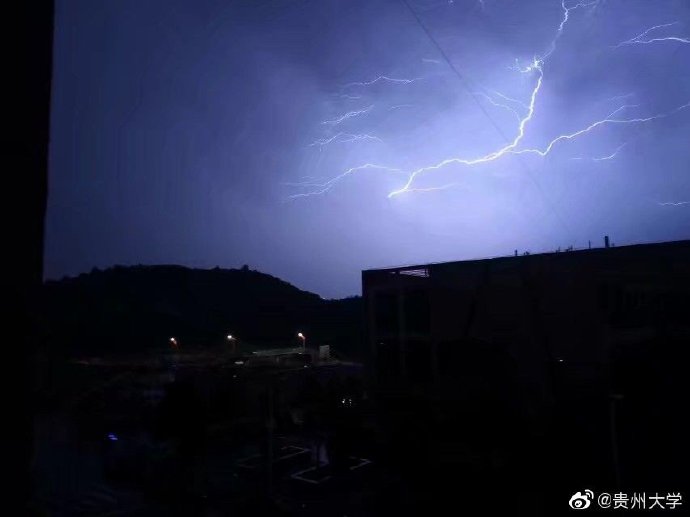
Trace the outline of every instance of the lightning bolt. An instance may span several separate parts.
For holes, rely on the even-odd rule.
[[[542,85],[543,79],[542,64],[536,57],[530,67],[534,70],[537,71],[538,75],[535,86],[531,94],[527,113],[519,122],[517,134],[511,143],[489,154],[474,159],[454,158],[447,159],[435,165],[420,168],[410,173],[407,183],[403,187],[388,194],[389,199],[390,198],[403,193],[409,191],[412,184],[417,177],[422,174],[433,170],[437,170],[451,164],[460,164],[470,166],[493,161],[503,156],[513,150],[520,142],[523,138],[525,133],[525,128],[534,115],[536,100]]]
[[[511,112],[516,118],[518,122],[513,139],[505,145],[484,155],[472,157],[451,157],[432,165],[428,165],[406,173],[399,169],[386,167],[369,163],[348,169],[328,182],[316,186],[318,190],[294,196],[303,197],[324,193],[331,189],[334,184],[357,171],[365,169],[379,169],[407,176],[407,180],[402,187],[389,193],[388,199],[407,192],[428,192],[442,190],[457,185],[457,182],[441,186],[424,188],[414,186],[415,181],[423,174],[441,169],[450,165],[476,166],[498,160],[506,156],[529,154],[545,157],[559,144],[574,140],[593,132],[598,128],[608,126],[621,126],[642,124],[666,118],[690,107],[690,102],[668,111],[647,116],[627,117],[621,116],[622,112],[638,105],[626,104],[620,106],[603,118],[592,122],[587,126],[572,132],[557,135],[542,147],[521,147],[528,128],[535,115],[536,106],[545,78],[544,68],[547,61],[555,51],[573,12],[578,9],[590,7],[596,8],[602,0],[583,0],[577,3],[568,5],[565,0],[561,0],[561,9],[562,15],[553,37],[545,52],[540,56],[536,56],[525,66],[521,66],[517,59],[513,70],[532,77],[533,83],[528,102],[517,100],[495,91],[472,93],[495,106]],[[395,79],[385,76],[380,76],[370,81],[346,84],[343,88],[359,86],[368,86],[382,81],[407,84],[420,79]],[[659,38],[643,40],[651,31],[668,25],[653,27],[632,39],[618,45],[650,42]],[[594,161],[605,161],[614,159],[628,143],[623,143],[609,155],[590,158]],[[635,95],[631,93],[610,98],[606,101],[622,100]]]
[[[453,158],[445,160],[436,165],[420,168],[411,173],[407,183],[400,189],[392,192],[387,196],[390,198],[409,191],[412,184],[416,177],[423,173],[444,167],[450,164],[475,165],[495,160],[507,154],[521,155],[526,154],[534,154],[544,157],[548,155],[557,143],[574,139],[592,131],[600,126],[609,125],[620,125],[644,123],[665,118],[690,107],[690,102],[665,113],[644,117],[621,119],[610,118],[619,112],[635,105],[625,105],[618,108],[607,117],[597,121],[582,129],[572,133],[560,135],[553,139],[542,149],[537,148],[515,149],[524,135],[524,128],[531,118],[534,111],[534,103],[541,83],[542,75],[540,75],[537,84],[532,94],[529,113],[521,122],[518,134],[512,142],[499,150],[479,158],[471,159]],[[606,156],[601,159],[611,159]]]
[[[659,29],[673,26],[678,24],[680,22],[672,22],[664,24],[657,25],[647,29],[638,35],[630,39],[613,46],[613,48],[619,48],[626,45],[643,44],[651,44],[659,42],[677,42],[685,44],[690,44],[690,38],[686,37],[673,36],[659,37],[652,37],[649,39],[644,39],[649,33]]]
[[[501,148],[483,156],[471,159],[461,158],[452,158],[444,160],[435,165],[420,168],[411,172],[405,185],[401,188],[388,194],[390,198],[412,190],[412,185],[416,178],[422,174],[454,164],[472,166],[496,160],[508,154],[536,154],[543,157],[549,154],[557,143],[567,140],[571,140],[590,132],[603,125],[635,124],[648,122],[669,116],[688,107],[690,103],[675,109],[667,113],[645,117],[623,119],[612,118],[623,110],[636,105],[623,105],[603,119],[594,122],[587,127],[573,133],[560,135],[550,141],[544,149],[517,149],[525,134],[525,128],[532,119],[534,114],[536,101],[543,82],[544,75],[543,70],[544,64],[554,51],[573,10],[597,5],[599,1],[583,1],[569,7],[564,0],[561,1],[562,18],[555,35],[546,53],[541,57],[535,57],[527,67],[518,67],[519,71],[524,74],[537,72],[537,80],[531,94],[526,114],[520,120],[517,133],[513,141]],[[611,155],[599,158],[598,161],[614,158],[621,149],[617,149]]]
[[[436,187],[420,187],[410,188],[407,192],[421,193],[425,193],[445,190],[451,188],[456,187],[462,184],[455,182]]]
[[[627,144],[627,142],[626,142],[617,147],[612,153],[606,156],[600,157],[588,158],[594,161],[605,161],[614,159],[618,154]],[[587,158],[581,157],[574,157],[573,160],[583,160]]]
[[[348,83],[342,86],[343,90],[355,87],[364,87],[373,85],[380,82],[387,82],[397,84],[409,84],[423,79],[419,77],[410,79],[398,78],[393,78],[386,76],[381,75],[370,81],[360,82],[354,82]]]
[[[341,132],[329,138],[318,139],[310,144],[308,146],[317,146],[322,147],[331,143],[336,142],[340,142],[344,143],[365,140],[370,140],[379,142],[383,142],[380,138],[372,135],[366,134],[354,134]]]
[[[471,94],[482,98],[494,106],[501,108],[510,112],[516,117],[519,122],[521,120],[521,116],[512,106],[495,101],[491,96],[485,93],[481,92],[475,92]],[[500,95],[503,98],[507,99],[507,97]],[[497,94],[499,92],[494,92]]]
[[[647,117],[641,118],[619,119],[615,119],[608,117],[604,119],[596,121],[585,128],[569,134],[560,135],[552,140],[544,149],[525,149],[517,151],[510,151],[514,154],[536,154],[543,157],[549,154],[556,144],[562,141],[571,140],[587,133],[601,126],[611,124],[615,125],[626,124],[634,124],[643,123],[665,118],[690,107],[690,102],[687,103],[668,112]]]
[[[591,159],[594,161],[606,161],[614,159],[619,153],[627,144],[627,142],[626,142],[617,147],[611,154],[606,156],[594,158]]]
[[[492,90],[491,93],[510,102],[514,103],[519,105],[526,110],[528,107],[525,103],[519,100],[511,98],[495,90]]]
[[[623,94],[614,96],[606,99],[601,102],[609,102],[622,100],[627,99],[631,97],[634,97],[635,93],[626,93],[628,94]]]
[[[610,118],[616,115],[620,112],[627,109],[632,108],[639,107],[639,105],[633,104],[635,105],[630,104],[626,104],[619,107],[609,114],[606,118]]]
[[[658,203],[658,205],[663,206],[682,206],[688,204],[690,204],[690,201],[681,201],[679,202],[662,202]]]
[[[361,110],[351,111],[346,113],[341,116],[331,120],[327,120],[322,122],[322,124],[329,125],[336,125],[340,124],[346,120],[350,118],[362,115],[367,113],[374,107],[371,104],[370,106]]]
[[[561,5],[563,12],[563,16],[556,32],[556,34],[551,43],[547,52],[539,60],[543,62],[547,60],[553,53],[556,49],[557,43],[563,33],[565,26],[569,20],[570,12],[579,8],[594,6],[596,6],[600,0],[582,1],[567,8],[565,0],[562,0]]]
[[[293,195],[289,196],[289,199],[294,199],[324,194],[333,188],[333,186],[347,177],[359,171],[372,169],[376,170],[380,170],[391,173],[404,174],[400,169],[369,163],[366,164],[350,168],[339,175],[323,183],[286,183],[284,185],[311,188],[315,188],[318,190]]]

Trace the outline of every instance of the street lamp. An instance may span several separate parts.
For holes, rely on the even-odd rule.
[[[232,350],[234,354],[236,350],[236,339],[233,335],[229,334],[226,337],[229,342],[232,343]]]
[[[305,346],[306,340],[306,338],[304,334],[300,332],[296,336],[302,340],[302,346],[303,350],[307,347]]]
[[[172,337],[168,339],[170,340],[168,341],[172,344],[171,345],[174,349],[178,349],[178,343],[176,339],[177,338]]]

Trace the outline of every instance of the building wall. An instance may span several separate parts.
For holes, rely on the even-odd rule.
[[[363,291],[367,313],[367,339],[373,354],[380,389],[406,392],[413,391],[429,396],[446,396],[460,377],[491,378],[499,364],[513,376],[518,390],[526,390],[538,404],[547,401],[553,391],[554,371],[567,367],[570,381],[585,389],[605,383],[612,350],[663,335],[690,336],[690,322],[683,315],[683,306],[690,307],[690,241],[437,264],[400,269],[363,271]]]

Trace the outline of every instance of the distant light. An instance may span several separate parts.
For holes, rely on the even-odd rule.
[[[559,363],[563,363],[565,361],[561,358],[559,358],[558,361]]]
[[[302,338],[300,339],[305,339],[305,335],[304,337],[303,333],[299,332],[297,335],[297,337]]]
[[[233,363],[236,365],[243,365],[244,363],[244,361],[242,360],[238,360]]]
[[[231,335],[229,334],[228,336],[227,334],[227,339],[230,340],[236,339]]]
[[[110,441],[118,441],[118,437],[114,434],[111,433],[107,436]]]

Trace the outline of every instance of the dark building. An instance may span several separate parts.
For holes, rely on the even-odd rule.
[[[375,358],[376,376],[382,388],[418,388],[431,394],[447,374],[466,362],[472,347],[489,346],[509,354],[533,381],[537,372],[545,383],[550,363],[585,363],[592,368],[606,365],[621,347],[631,346],[660,336],[690,339],[690,320],[687,311],[690,306],[690,241],[675,242],[494,258],[364,271],[362,275],[367,317],[367,339]]]
[[[545,463],[522,457],[522,465],[534,461],[561,479],[560,489],[577,488],[568,484],[601,482],[609,488],[629,482],[658,482],[661,471],[671,479],[681,468],[667,459],[675,454],[661,443],[683,444],[673,406],[681,402],[690,340],[690,241],[673,242],[525,255],[363,271],[362,276],[366,315],[366,337],[374,358],[372,364],[382,406],[393,411],[393,434],[410,422],[425,421],[432,446],[426,454],[451,458],[452,443],[467,442],[471,450],[519,450],[540,451]],[[559,457],[561,472],[553,473],[553,457]],[[650,410],[664,425],[649,424]],[[443,431],[451,435],[444,442]]]

